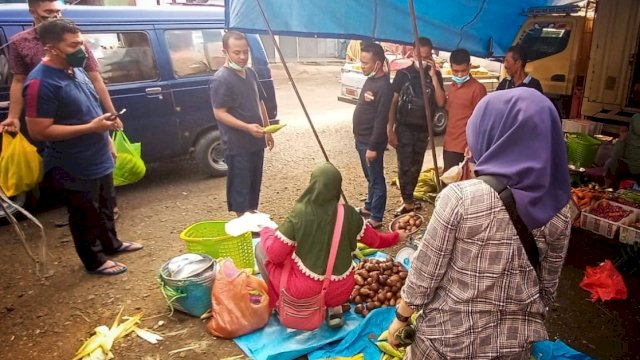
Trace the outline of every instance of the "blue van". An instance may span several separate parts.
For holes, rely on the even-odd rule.
[[[116,110],[128,109],[122,116],[126,134],[132,142],[142,142],[142,157],[147,162],[155,162],[192,153],[200,167],[212,176],[225,176],[227,171],[217,127],[209,97],[208,85],[212,76],[225,62],[221,42],[224,31],[224,7],[134,7],[67,6],[63,11],[63,16],[74,21],[81,27],[86,46],[92,50],[100,65],[101,74],[107,86]],[[272,123],[277,123],[277,106],[271,73],[263,46],[257,35],[247,35],[251,53],[250,65],[255,69],[267,96],[266,107]],[[26,5],[0,4],[0,47],[4,46],[12,36],[32,26],[32,20]],[[11,76],[7,62],[9,46],[0,49],[0,120],[7,117]]]

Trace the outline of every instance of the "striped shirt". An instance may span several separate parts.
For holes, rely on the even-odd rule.
[[[401,296],[409,306],[420,312],[416,326],[418,337],[411,348],[411,359],[433,358],[434,351],[444,358],[463,359],[528,358],[531,342],[548,338],[544,323],[547,307],[553,302],[570,235],[570,225],[568,205],[544,227],[533,231],[540,252],[541,276],[539,280],[527,256],[506,210],[496,192],[481,180],[470,180],[449,185],[438,197],[435,209],[425,234],[411,262],[411,270]]]

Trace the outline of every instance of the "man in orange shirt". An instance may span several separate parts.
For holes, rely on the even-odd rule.
[[[446,104],[446,108],[448,113],[448,122],[444,138],[443,151],[444,171],[460,163],[464,160],[464,153],[467,146],[466,130],[467,122],[477,104],[486,94],[486,89],[481,83],[470,75],[471,64],[469,52],[464,49],[455,49],[450,56],[450,60],[453,83],[449,90]]]

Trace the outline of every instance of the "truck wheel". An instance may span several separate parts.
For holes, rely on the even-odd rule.
[[[448,117],[448,115],[445,109],[438,109],[435,113],[433,121],[434,127],[434,135],[439,135],[443,134],[446,128]]]
[[[219,130],[214,130],[203,135],[196,143],[194,155],[197,163],[205,172],[211,176],[218,177],[227,176],[227,166],[224,160],[224,153],[221,141]]]
[[[13,203],[23,208],[24,208],[27,199],[28,193],[25,192],[9,198]],[[17,209],[9,204],[4,202],[0,197],[0,202],[3,202],[3,204],[11,215],[15,217],[16,215]],[[8,223],[9,220],[4,212],[0,206],[0,223]]]

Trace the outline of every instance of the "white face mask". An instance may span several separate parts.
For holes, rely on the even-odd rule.
[[[374,78],[376,75],[378,68],[378,62],[376,62],[376,64],[374,68],[371,73],[370,73],[366,76],[369,78]]]
[[[238,71],[243,71],[244,69],[244,67],[234,62],[229,58],[228,59],[228,66],[232,69]]]

